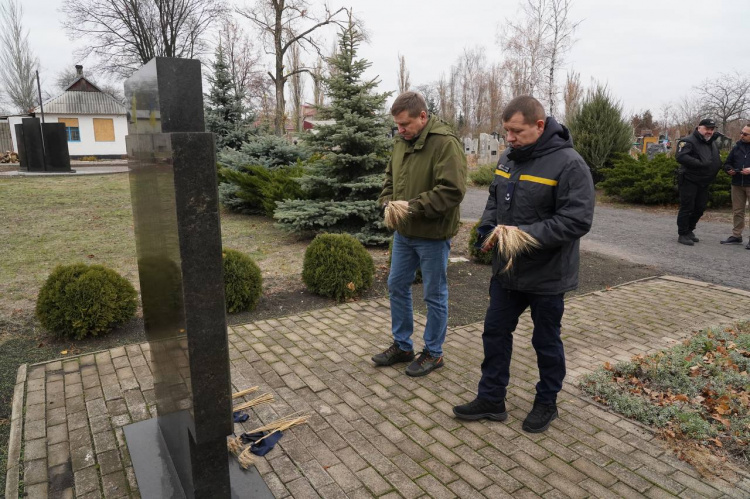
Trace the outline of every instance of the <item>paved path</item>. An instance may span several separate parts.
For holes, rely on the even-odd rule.
[[[127,173],[129,169],[126,161],[120,160],[111,160],[113,161],[101,162],[98,164],[90,162],[71,161],[72,172],[23,172],[15,170],[0,172],[0,177],[36,177],[59,176],[103,175],[104,174]]]
[[[677,459],[650,430],[609,411],[581,394],[576,385],[577,378],[601,364],[660,349],[686,337],[693,328],[729,323],[741,317],[735,303],[750,298],[750,292],[663,276],[569,299],[563,325],[570,374],[559,399],[560,417],[545,434],[523,433],[520,423],[532,405],[536,370],[528,314],[523,316],[516,334],[507,422],[463,422],[452,418],[452,406],[473,399],[482,355],[480,323],[448,331],[445,367],[421,379],[404,376],[403,367],[374,368],[369,357],[390,342],[388,300],[353,303],[231,328],[229,335],[233,385],[237,391],[257,384],[276,396],[273,405],[259,406],[243,430],[302,409],[313,414],[309,424],[289,430],[276,448],[256,464],[276,497],[498,498],[505,497],[750,497],[750,475],[741,475],[731,481],[702,478],[693,467]],[[24,485],[29,497],[138,497],[137,487],[121,427],[153,416],[153,389],[148,344],[136,344],[99,353],[20,368],[15,396],[9,464],[18,464],[23,434]],[[424,317],[415,319],[423,327]]]
[[[581,240],[582,249],[625,259],[637,263],[655,266],[667,273],[743,289],[750,290],[750,279],[747,270],[750,260],[750,252],[741,245],[722,245],[718,242],[731,234],[731,227],[724,223],[699,222],[696,232],[701,241],[691,248],[677,243],[676,214],[668,216],[660,215],[633,208],[627,209],[597,206],[591,232]],[[470,188],[461,207],[463,219],[476,220],[480,218],[488,196],[486,188]]]

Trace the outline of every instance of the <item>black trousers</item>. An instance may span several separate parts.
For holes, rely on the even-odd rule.
[[[533,325],[532,344],[536,352],[540,379],[536,386],[536,401],[546,404],[555,403],[566,373],[564,350],[560,334],[562,317],[564,312],[564,294],[550,295],[542,295],[504,289],[498,279],[492,278],[490,286],[490,304],[486,313],[483,336],[484,358],[481,367],[482,375],[478,388],[478,397],[497,404],[505,399],[509,380],[513,341],[513,334],[521,314],[530,306]]]
[[[694,230],[698,221],[702,217],[707,205],[709,196],[708,185],[703,185],[682,178],[679,184],[679,188],[680,206],[677,219],[678,235],[686,235]]]

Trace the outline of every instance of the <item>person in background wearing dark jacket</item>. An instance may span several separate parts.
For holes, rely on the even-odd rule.
[[[676,159],[680,166],[678,173],[678,181],[680,204],[677,218],[678,234],[678,242],[690,246],[699,241],[694,232],[697,223],[702,216],[707,205],[709,194],[709,186],[714,180],[721,167],[721,163],[718,147],[715,142],[721,134],[714,134],[716,125],[713,119],[702,119],[692,134],[680,139],[677,148]]]
[[[384,187],[378,201],[382,206],[392,201],[408,201],[409,215],[394,234],[390,272],[388,282],[391,309],[393,345],[371,358],[377,366],[387,366],[402,362],[411,362],[406,369],[406,375],[422,376],[444,365],[442,346],[447,332],[448,305],[447,268],[451,238],[457,233],[460,219],[459,206],[464,196],[467,164],[463,148],[450,126],[433,116],[428,115],[424,97],[414,92],[405,92],[397,97],[390,109],[400,136],[395,138],[392,155],[387,167]],[[411,337],[414,329],[411,288],[417,268],[421,269],[425,301],[427,306],[427,320],[424,332],[424,351],[415,359]]]
[[[741,244],[744,224],[746,206],[750,197],[750,123],[742,128],[740,139],[731,150],[724,164],[725,171],[732,176],[731,194],[733,213],[733,226],[732,235],[725,240],[721,241],[721,244]],[[750,241],[745,247],[750,251]]]
[[[470,420],[487,419],[502,421],[507,418],[505,402],[509,380],[514,331],[521,314],[530,306],[533,325],[532,344],[536,352],[540,379],[536,386],[536,395],[533,407],[521,426],[525,431],[535,433],[545,431],[558,415],[556,401],[566,373],[564,350],[561,335],[561,322],[564,310],[564,293],[578,288],[579,239],[590,230],[593,219],[595,199],[594,187],[589,167],[574,149],[569,131],[552,117],[547,117],[541,104],[533,97],[521,96],[512,100],[503,112],[502,119],[510,147],[500,156],[478,232],[486,236],[496,225],[505,225],[528,233],[540,243],[540,248],[515,257],[513,268],[507,272],[501,272],[506,263],[493,249],[493,275],[490,286],[490,302],[485,319],[483,335],[484,359],[481,365],[482,374],[476,399],[469,403],[452,408],[457,418]]]

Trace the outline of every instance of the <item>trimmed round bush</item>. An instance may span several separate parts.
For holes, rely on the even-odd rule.
[[[468,243],[470,256],[478,263],[491,265],[493,256],[493,251],[483,252],[475,247],[475,245],[478,239],[478,231],[477,231],[480,222],[477,222],[471,229],[470,235]]]
[[[62,337],[78,339],[106,334],[115,326],[128,320],[134,316],[137,305],[137,294],[133,286],[115,271],[101,265],[88,265],[80,263],[55,268],[39,292],[36,308],[36,314],[44,328]]]
[[[375,270],[373,260],[362,244],[349,234],[320,234],[314,239],[306,250],[303,266],[302,280],[311,292],[340,301],[353,298],[372,285]]]
[[[254,309],[262,293],[262,277],[260,269],[251,257],[236,250],[230,249],[223,249],[223,265],[226,309],[228,313],[250,311]]]

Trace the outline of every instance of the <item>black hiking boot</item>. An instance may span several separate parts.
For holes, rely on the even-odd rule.
[[[489,419],[495,421],[505,421],[507,418],[507,414],[504,401],[498,404],[493,403],[483,399],[477,398],[469,403],[453,407],[453,413],[457,418],[465,420],[472,420]]]
[[[523,430],[530,433],[540,433],[548,429],[552,421],[558,417],[558,412],[555,404],[545,404],[535,401],[532,409],[524,421],[522,427]]]
[[[413,351],[404,351],[399,348],[398,344],[394,342],[390,347],[383,352],[372,357],[372,361],[379,366],[390,366],[397,363],[411,362],[415,356]]]
[[[426,375],[436,369],[443,367],[444,363],[442,356],[436,358],[432,357],[425,349],[420,354],[418,358],[413,361],[406,369],[406,374],[413,377],[418,377]]]
[[[690,246],[693,246],[694,244],[693,240],[687,235],[679,235],[678,237],[678,241],[681,245],[682,244]]]
[[[701,240],[693,233],[695,232],[691,231],[686,235],[694,242],[698,242]]]

